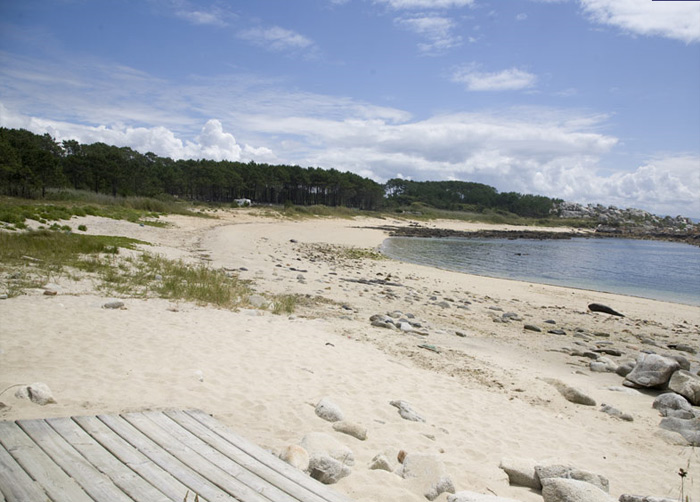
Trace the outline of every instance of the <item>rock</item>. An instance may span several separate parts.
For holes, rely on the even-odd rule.
[[[310,458],[308,452],[302,447],[298,445],[290,445],[280,454],[280,458],[287,463],[300,470],[304,471],[308,470]]]
[[[616,418],[626,421],[632,422],[634,419],[630,414],[624,413],[616,408],[602,403],[601,408],[601,412],[608,414]]]
[[[640,354],[633,370],[626,376],[626,380],[646,388],[657,387],[662,387],[666,385],[674,371],[680,368],[677,361],[655,354]]]
[[[395,400],[390,402],[390,404],[398,409],[400,416],[406,420],[418,422],[426,422],[425,418],[415,411],[410,404],[402,400]]]
[[[54,290],[46,289],[48,290],[44,290],[43,295],[46,296],[55,296],[59,293],[55,290]]]
[[[596,406],[596,401],[577,389],[569,386],[560,381],[561,380],[545,378],[544,381],[555,387],[564,398],[570,402],[588,406]]]
[[[537,476],[544,487],[547,480],[554,479],[569,479],[588,483],[605,492],[609,492],[609,480],[603,476],[587,471],[564,465],[550,465],[548,466],[536,466],[535,469]]]
[[[452,481],[445,471],[444,465],[435,455],[419,454],[407,454],[402,465],[396,473],[405,479],[412,478],[417,478],[421,484],[424,496],[431,501],[444,492],[454,493],[455,489]]]
[[[619,498],[619,502],[678,502],[678,499],[672,499],[660,497],[644,496],[626,494],[622,494]]]
[[[669,381],[668,386],[669,389],[686,398],[693,406],[700,406],[700,377],[681,369],[675,372],[674,372]]]
[[[43,406],[49,404],[55,404],[56,402],[49,387],[45,383],[37,382],[30,385],[20,387],[15,393],[15,397],[19,399],[28,399],[37,404]]]
[[[333,437],[324,433],[313,432],[305,435],[299,444],[303,448],[309,453],[310,457],[317,455],[325,455],[331,457],[348,466],[354,466],[354,453],[348,447],[341,443]]]
[[[325,484],[332,484],[336,483],[341,479],[349,475],[351,471],[346,465],[331,457],[326,455],[316,454],[311,457],[309,461],[308,471],[311,477]]]
[[[602,353],[613,356],[618,357],[623,355],[622,351],[618,349],[610,347],[605,347],[601,348],[593,349],[593,352],[600,353]]]
[[[667,417],[662,419],[660,426],[663,429],[679,433],[691,446],[700,446],[700,418],[684,419],[673,417]]]
[[[675,344],[671,344],[667,345],[670,349],[680,351],[686,352],[692,354],[696,354],[697,350],[692,346],[688,344],[682,343],[679,343]]]
[[[102,307],[102,308],[109,309],[121,309],[125,306],[124,302],[120,301],[113,301],[105,303]]]
[[[678,362],[681,370],[682,369],[688,371],[690,370],[690,364],[689,360],[685,357],[681,355],[677,354],[664,354],[664,358],[665,357],[672,359]]]
[[[369,467],[372,470],[384,470],[390,472],[394,471],[389,461],[384,454],[377,454],[372,460]]]
[[[618,367],[618,364],[609,358],[607,357],[599,357],[596,362],[601,363],[603,366],[605,372],[608,372],[615,373]]]
[[[566,332],[564,330],[558,329],[551,329],[553,330],[548,330],[548,333],[557,335],[564,336],[566,335]]]
[[[685,397],[682,396],[673,392],[667,392],[656,397],[652,405],[653,408],[658,410],[664,416],[673,416],[672,411],[681,411],[690,414],[685,416],[679,416],[679,418],[692,418],[693,416],[692,407]]]
[[[460,491],[453,495],[448,495],[447,502],[520,502],[516,500],[508,498],[500,497],[492,495],[487,495],[469,491]]]
[[[539,491],[542,487],[535,470],[537,462],[531,459],[511,458],[505,458],[501,460],[499,467],[507,473],[510,484],[532,488]]]
[[[526,330],[536,332],[541,332],[542,330],[538,327],[534,325],[528,324],[526,324],[522,327]]]
[[[367,436],[367,429],[357,424],[352,423],[344,421],[340,421],[333,424],[333,428],[335,431],[343,433],[354,437],[362,441],[366,440]]]
[[[619,365],[615,371],[616,374],[620,376],[625,377],[633,370],[636,363],[632,361],[627,361]]]
[[[335,422],[344,420],[344,415],[340,407],[333,402],[329,398],[325,397],[318,402],[315,408],[316,415],[325,420],[331,422]]]
[[[597,312],[606,313],[610,315],[621,317],[625,317],[624,315],[618,312],[607,306],[600,304],[596,303],[592,303],[588,305],[588,309],[593,312]]]
[[[267,299],[260,295],[255,294],[248,296],[248,301],[251,306],[255,308],[266,308],[269,303]]]
[[[543,482],[543,486],[542,495],[545,502],[615,502],[615,499],[592,484],[572,479],[552,478]]]

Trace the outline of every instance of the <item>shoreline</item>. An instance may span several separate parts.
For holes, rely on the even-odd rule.
[[[526,502],[542,502],[540,494],[510,483],[499,462],[512,457],[564,463],[608,477],[612,496],[628,493],[673,497],[678,487],[677,469],[690,463],[689,479],[700,480],[700,462],[693,448],[676,444],[659,432],[659,413],[651,407],[654,395],[609,391],[623,384],[618,374],[591,372],[589,358],[576,354],[588,348],[616,348],[622,355],[609,357],[619,364],[646,350],[685,356],[696,372],[700,367],[699,356],[669,348],[682,342],[700,348],[700,307],[606,293],[453,272],[373,256],[387,234],[375,228],[388,222],[374,218],[285,220],[267,217],[254,210],[218,211],[218,220],[169,215],[170,228],[158,228],[93,217],[71,219],[96,235],[123,235],[149,242],[146,251],[230,271],[251,282],[257,294],[294,294],[298,302],[295,315],[276,315],[252,308],[232,311],[154,298],[124,298],[125,310],[103,310],[106,300],[90,281],[63,276],[55,280],[56,296],[44,296],[41,288],[0,302],[0,318],[6,320],[0,339],[0,387],[42,381],[50,387],[58,403],[42,407],[6,392],[0,398],[9,408],[0,409],[1,420],[172,408],[198,407],[257,444],[278,454],[310,433],[326,433],[353,451],[355,460],[350,475],[332,486],[357,501],[423,502],[420,482],[368,467],[376,455],[383,453],[395,469],[397,451],[435,456],[459,490],[496,494]],[[633,422],[620,421],[594,407],[569,403],[543,379],[555,378],[635,417]],[[349,421],[368,429],[365,442],[337,431],[314,413],[314,406],[325,396],[341,407]],[[406,331],[373,326],[370,317],[399,311],[419,327]],[[424,423],[404,421],[390,402],[404,399],[426,418]],[[601,302],[627,315],[623,319],[589,311],[586,305]],[[437,221],[430,224],[463,231],[478,228],[476,224]],[[409,226],[412,222],[396,220],[391,225]],[[528,330],[525,325],[539,326],[541,333]],[[446,502],[447,493],[434,500]],[[549,333],[554,327],[565,334]]]

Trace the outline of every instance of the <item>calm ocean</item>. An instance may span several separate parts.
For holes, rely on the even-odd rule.
[[[529,240],[442,238],[414,238],[392,237],[383,242],[382,252],[392,258],[404,261],[472,274],[615,293],[700,306],[700,248],[686,244],[620,239]]]

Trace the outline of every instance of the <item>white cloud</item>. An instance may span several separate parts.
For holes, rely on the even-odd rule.
[[[176,12],[176,16],[197,25],[203,25],[226,26],[227,24],[225,20],[221,16],[219,12],[190,11],[182,10]]]
[[[520,13],[516,15],[516,20],[519,21],[523,21],[527,20],[528,17],[526,13]]]
[[[281,51],[305,49],[313,46],[313,42],[299,33],[276,26],[265,28],[253,28],[239,32],[238,37],[254,44],[265,48],[272,51]]]
[[[376,3],[382,3],[387,4],[394,9],[441,9],[456,8],[470,6],[474,3],[474,0],[375,0]]]
[[[496,91],[519,90],[533,87],[537,79],[535,75],[523,70],[516,68],[511,68],[496,72],[486,72],[480,71],[478,65],[474,64],[470,64],[458,68],[454,71],[451,80],[455,82],[464,84],[469,91]]]
[[[419,44],[420,50],[425,53],[437,53],[461,45],[462,41],[462,37],[452,34],[455,28],[455,24],[453,20],[449,18],[438,16],[417,16],[415,17],[404,17],[394,20],[397,24],[425,38],[428,42]]]
[[[584,12],[595,22],[616,26],[626,31],[634,34],[665,37],[682,41],[686,43],[700,42],[700,1],[662,1],[618,0],[580,0]]]

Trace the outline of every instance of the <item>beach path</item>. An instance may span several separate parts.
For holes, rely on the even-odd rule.
[[[261,448],[238,435],[208,414],[198,410],[139,411],[118,415],[81,416],[0,422],[0,494],[8,501],[68,500],[73,501],[175,501],[194,500],[196,495],[200,501],[291,502],[349,502],[348,498],[335,492]]]

